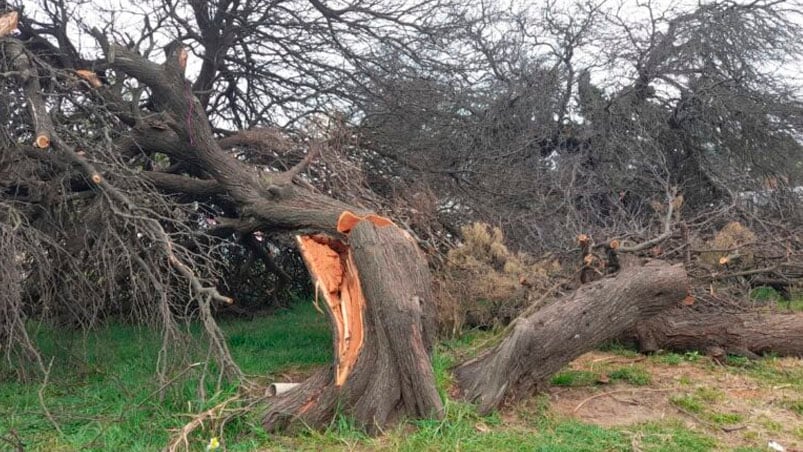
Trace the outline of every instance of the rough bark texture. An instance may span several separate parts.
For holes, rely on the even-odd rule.
[[[298,387],[272,400],[263,425],[270,431],[293,425],[319,427],[329,425],[337,411],[348,415],[369,431],[376,431],[401,417],[420,418],[441,417],[442,403],[435,387],[435,380],[430,358],[435,328],[430,276],[426,262],[414,243],[402,230],[394,226],[381,227],[363,220],[349,234],[349,245],[357,268],[365,302],[363,345],[353,367],[344,383],[338,386],[332,366],[321,370]],[[334,317],[328,305],[330,317]]]
[[[582,287],[576,292],[527,317],[515,320],[512,331],[499,345],[455,369],[454,374],[464,399],[477,403],[480,413],[487,413],[500,405],[506,397],[528,396],[540,384],[570,361],[604,341],[618,336],[638,321],[648,319],[683,299],[687,295],[688,284],[683,267],[653,261],[645,266],[625,269],[615,277],[594,282]]]
[[[771,353],[783,356],[803,356],[803,313],[785,314],[735,313],[700,313],[687,308],[677,308],[663,313],[656,317],[637,324],[634,329],[625,334],[623,340],[636,340],[642,352],[655,352],[661,350],[683,351],[698,350],[717,357],[727,354],[735,354],[754,358],[765,353]]]

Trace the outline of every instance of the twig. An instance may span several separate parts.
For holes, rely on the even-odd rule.
[[[43,382],[38,392],[38,396],[40,404],[47,418],[48,418],[60,435],[64,435],[59,425],[47,407],[44,400],[44,391],[47,386],[54,359],[54,357],[52,357],[45,373]]]
[[[16,430],[10,429],[7,436],[0,436],[0,440],[4,441],[14,447],[17,452],[24,452],[24,445]]]
[[[663,225],[664,229],[663,233],[656,237],[645,242],[628,247],[623,245],[619,247],[619,252],[628,253],[641,251],[647,249],[664,241],[673,235],[672,219],[678,197],[677,188],[667,189],[667,208]],[[677,208],[681,207],[678,203]]]
[[[214,419],[217,415],[225,409],[228,404],[241,399],[240,395],[236,395],[224,401],[213,407],[194,416],[192,420],[183,426],[164,449],[169,452],[174,452],[183,446],[187,451],[189,448],[189,440],[188,435],[203,425],[206,420]],[[250,407],[243,407],[233,411],[247,411]]]
[[[597,398],[614,395],[615,394],[630,392],[668,392],[673,390],[671,389],[654,389],[650,388],[642,389],[631,388],[629,389],[616,390],[598,394],[596,394],[587,398],[582,401],[573,409],[573,413],[575,413],[583,406],[588,402]]]

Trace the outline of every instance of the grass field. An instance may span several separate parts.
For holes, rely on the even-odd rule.
[[[615,348],[582,357],[552,379],[552,386],[545,393],[487,417],[478,416],[469,405],[446,399],[447,417],[442,421],[406,422],[376,438],[366,437],[341,416],[324,432],[307,431],[295,436],[269,435],[260,428],[258,411],[228,424],[220,441],[227,450],[460,450],[540,450],[549,451],[646,450],[687,451],[720,449],[765,450],[770,438],[792,448],[803,444],[803,391],[803,364],[798,360],[765,359],[755,364],[734,358],[724,367],[696,354],[664,355],[646,358],[629,351]],[[195,380],[177,379],[160,402],[154,376],[160,336],[144,329],[117,325],[87,336],[75,332],[35,333],[48,361],[54,358],[49,383],[20,384],[10,381],[10,369],[0,370],[0,438],[21,438],[26,450],[59,451],[86,450],[111,451],[162,449],[172,432],[198,413],[236,393],[234,386],[200,400]],[[331,359],[331,341],[325,319],[308,304],[301,304],[289,311],[248,321],[222,322],[233,354],[245,372],[266,382],[283,374],[302,375]],[[444,398],[450,383],[447,369],[456,361],[472,354],[489,336],[477,333],[440,345],[434,359],[439,387]],[[202,450],[218,426],[208,425],[192,439],[193,450]],[[8,442],[0,442],[0,450],[13,450]]]

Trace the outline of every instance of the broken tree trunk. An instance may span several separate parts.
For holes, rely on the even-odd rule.
[[[615,277],[597,281],[582,287],[572,294],[527,317],[516,319],[512,325],[512,332],[498,345],[480,356],[457,367],[454,373],[463,398],[476,403],[481,413],[487,413],[502,404],[505,398],[528,396],[547,379],[570,361],[605,341],[618,336],[638,321],[648,319],[674,304],[679,303],[687,295],[688,283],[683,267],[653,261],[644,266],[625,269]]]
[[[700,313],[688,308],[677,308],[663,313],[653,318],[639,323],[621,338],[626,341],[635,340],[642,352],[656,352],[660,350],[683,351],[695,350],[702,351],[715,357],[723,357],[727,353],[755,358],[765,353],[771,353],[783,356],[803,356],[803,313],[788,314],[736,313]]]
[[[334,367],[323,369],[295,389],[273,399],[263,424],[269,430],[284,428],[291,424],[318,427],[328,425],[338,411],[348,415],[369,431],[375,431],[402,417],[419,418],[436,418],[442,415],[442,403],[434,385],[434,374],[430,358],[435,329],[430,276],[426,261],[411,238],[403,231],[382,217],[370,216],[362,221],[346,211],[341,217],[337,228],[348,235],[348,242],[322,235],[298,237],[300,250],[321,295],[333,329],[335,360]]]

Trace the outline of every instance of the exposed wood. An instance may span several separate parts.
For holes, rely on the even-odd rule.
[[[636,327],[621,337],[626,340],[635,340],[643,352],[655,352],[661,350],[669,350],[682,352],[696,350],[715,355],[732,354],[754,357],[767,353],[771,353],[783,356],[803,356],[803,313],[774,313],[770,314],[752,313],[701,313],[688,308],[677,308],[665,312],[654,318],[639,322]]]
[[[375,214],[359,215],[349,211],[345,211],[338,217],[337,228],[338,232],[346,234],[350,232],[356,224],[363,220],[367,220],[380,227],[392,225],[392,221],[384,217],[379,216]]]
[[[8,35],[14,31],[17,28],[18,24],[19,15],[17,11],[10,11],[0,16],[0,37]]]
[[[356,267],[349,247],[340,241],[323,236],[297,236],[297,240],[302,257],[315,284],[316,292],[320,293],[327,305],[327,312],[334,327],[335,371],[335,383],[338,387],[345,382],[358,357],[363,344],[365,299],[362,293]]]
[[[95,88],[99,88],[103,86],[103,84],[96,73],[94,71],[83,69],[75,71],[78,76],[82,79],[86,81],[91,87]]]
[[[39,135],[38,135],[34,142],[35,146],[41,149],[45,149],[49,147],[50,145],[50,138],[49,133],[43,133]]]
[[[487,413],[502,404],[505,398],[519,398],[528,396],[548,378],[573,359],[605,341],[618,336],[638,321],[648,319],[672,305],[680,303],[688,292],[688,282],[683,268],[660,262],[651,262],[644,266],[624,269],[616,277],[603,279],[583,286],[575,292],[528,316],[515,319],[512,330],[498,346],[486,351],[480,356],[457,367],[453,372],[464,399],[477,403],[481,413]]]

